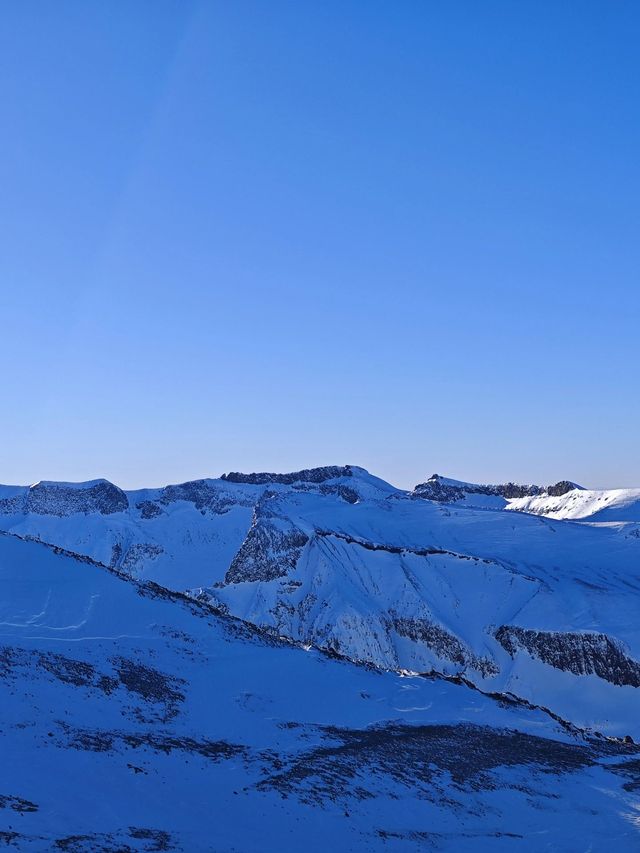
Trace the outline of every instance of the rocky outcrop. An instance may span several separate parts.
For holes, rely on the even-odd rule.
[[[86,484],[71,484],[40,482],[30,488],[27,493],[23,512],[43,515],[66,516],[74,514],[87,514],[96,512],[105,515],[126,511],[129,506],[128,498],[123,490],[106,480],[102,480]]]
[[[568,492],[581,487],[567,480],[560,481],[554,485],[544,487],[536,485],[523,485],[510,482],[504,484],[484,485],[461,483],[450,481],[435,473],[426,482],[419,484],[414,488],[412,496],[444,503],[452,503],[462,500],[469,495],[482,495],[502,498],[506,500],[511,500],[544,495],[555,496],[560,496]]]
[[[328,480],[353,476],[352,466],[326,466],[317,468],[303,470],[284,474],[270,473],[254,473],[246,474],[238,472],[232,472],[222,475],[221,479],[233,483],[260,485],[271,484],[292,485],[299,482],[308,483],[322,483]]]
[[[539,631],[512,626],[501,626],[495,633],[496,639],[513,659],[520,650],[525,650],[533,657],[557,669],[580,675],[594,674],[612,684],[640,687],[640,663],[626,656],[618,643],[603,633],[574,633]]]
[[[154,501],[146,500],[136,504],[136,508],[140,511],[141,518],[148,520],[154,518],[161,516],[163,513],[162,507]]]
[[[326,495],[334,495],[351,504],[357,503],[360,499],[359,493],[354,488],[340,484],[335,485],[320,485],[320,493]]]
[[[513,483],[495,485],[455,484],[450,482],[435,473],[429,480],[416,486],[413,493],[414,496],[445,503],[452,503],[463,499],[467,494],[477,494],[502,497],[506,499],[518,498],[539,495],[545,491],[542,487],[534,485],[520,485]]]
[[[165,487],[162,491],[159,504],[166,505],[179,501],[191,502],[201,513],[209,512],[220,514],[227,512],[235,505],[251,505],[251,501],[248,497],[241,494],[231,494],[210,480],[203,479]],[[149,507],[145,506],[145,511],[149,514]]]
[[[555,485],[548,486],[546,491],[549,496],[554,497],[559,497],[571,491],[583,488],[572,482],[567,480],[558,481]]]
[[[270,581],[287,575],[296,565],[302,551],[310,538],[289,520],[281,517],[277,513],[277,495],[273,492],[267,491],[255,507],[252,524],[242,545],[233,559],[225,576],[225,584],[255,581]]]
[[[428,646],[438,657],[452,662],[462,669],[473,668],[480,672],[484,677],[497,674],[499,670],[495,663],[486,657],[478,657],[454,635],[427,618],[417,618],[403,617],[392,610],[390,614],[389,626],[400,636]]]
[[[164,552],[164,548],[152,543],[135,543],[129,547],[121,564],[120,568],[129,574],[136,575],[145,565],[161,556]]]
[[[310,539],[306,534],[295,528],[284,530],[266,523],[260,523],[252,526],[240,550],[234,558],[225,576],[225,583],[235,583],[251,581],[268,581],[285,576],[294,568],[302,550]]]

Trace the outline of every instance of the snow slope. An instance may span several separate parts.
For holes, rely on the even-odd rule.
[[[360,667],[269,638],[198,603],[35,543],[0,535],[0,668],[3,759],[0,765],[0,838],[8,850],[33,851],[65,850],[80,853],[142,851],[305,851],[534,850],[637,849],[640,839],[638,748],[578,733],[538,710],[508,700],[496,701],[467,686],[436,678],[407,677]]]
[[[451,507],[395,495],[338,507],[331,497],[306,492],[265,496],[256,509],[253,526],[222,582],[209,590],[209,595],[232,613],[284,635],[387,668],[462,674],[485,689],[511,691],[581,725],[620,735],[640,736],[640,611],[639,540],[613,531],[506,512]]]
[[[126,493],[104,480],[78,485],[45,483],[29,488],[6,487],[0,495],[0,524],[5,530],[40,539],[89,556],[139,579],[152,579],[172,590],[190,590],[230,613],[276,634],[383,668],[460,675],[487,691],[511,692],[585,728],[640,739],[640,541],[634,529],[580,524],[426,498],[422,494],[402,492],[354,466],[328,467],[289,474],[237,474],[157,489]],[[449,488],[452,482],[439,478],[437,488]],[[506,486],[501,491],[539,488]]]
[[[476,484],[443,477],[435,473],[425,482],[417,485],[412,492],[413,496],[438,502],[478,508],[509,509],[514,500],[526,500],[536,498],[550,498],[563,495],[567,492],[582,489],[574,483],[564,480],[546,487],[535,485],[522,485],[511,482],[503,484],[486,485]]]
[[[478,508],[503,509],[542,515],[552,518],[578,520],[599,523],[615,523],[640,522],[640,489],[589,490],[564,479],[552,486],[522,485],[511,483],[496,485],[480,485],[443,477],[436,474],[423,483],[416,486],[413,492],[413,496],[442,503]]]
[[[510,510],[532,513],[558,519],[568,519],[586,521],[597,523],[611,523],[640,522],[640,489],[582,490],[575,489],[561,496],[553,497],[546,495],[527,497],[510,501],[506,508]]]

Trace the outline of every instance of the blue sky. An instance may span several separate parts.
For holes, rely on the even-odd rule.
[[[324,463],[358,463],[399,485],[409,486],[435,471],[472,480],[554,481],[566,477],[597,487],[640,485],[639,425],[640,113],[640,6],[634,2],[390,2],[341,0],[250,2],[11,0],[3,6],[0,48],[2,250],[0,254],[0,317],[4,368],[0,444],[0,482],[107,477],[125,486],[154,485],[235,470],[287,470]]]

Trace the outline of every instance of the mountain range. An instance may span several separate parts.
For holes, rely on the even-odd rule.
[[[130,492],[104,480],[0,487],[0,578],[2,582],[0,673],[5,692],[0,725],[7,750],[0,791],[1,839],[23,850],[264,850],[265,832],[279,850],[453,849],[580,850],[616,839],[622,850],[640,844],[640,701],[640,490],[589,491],[565,479],[552,486],[477,485],[435,475],[409,491],[399,489],[350,464],[282,474],[237,474]]]

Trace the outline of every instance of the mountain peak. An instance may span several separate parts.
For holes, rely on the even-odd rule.
[[[438,474],[433,474],[428,480],[415,486],[413,496],[445,503],[450,503],[466,500],[471,496],[482,496],[486,498],[507,501],[518,499],[536,497],[546,495],[554,497],[558,497],[581,487],[569,480],[561,480],[552,485],[546,486],[531,484],[518,484],[510,481],[502,484],[476,484],[444,477]]]

